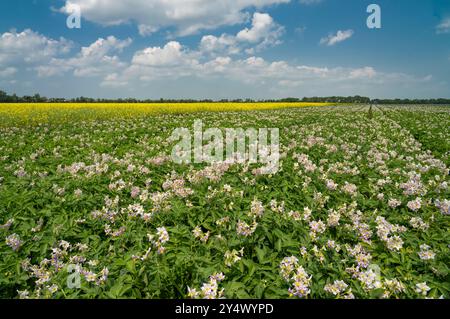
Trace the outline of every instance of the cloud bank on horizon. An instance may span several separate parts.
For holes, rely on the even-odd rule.
[[[382,9],[383,28],[378,30],[367,29],[366,1],[349,1],[344,4],[336,0],[138,0],[77,0],[63,1],[45,0],[38,2],[0,4],[0,41],[0,89],[21,94],[40,93],[49,96],[71,97],[80,95],[96,97],[183,98],[269,98],[358,94],[374,97],[450,97],[450,45],[450,7],[433,0],[425,4],[400,0],[393,4],[385,0],[378,1]],[[72,11],[74,5],[80,6],[83,26],[79,29],[68,29],[64,21]],[[402,20],[402,3],[415,15]],[[414,31],[414,20],[420,20],[423,24]]]

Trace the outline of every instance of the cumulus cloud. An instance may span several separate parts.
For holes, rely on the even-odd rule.
[[[333,34],[328,35],[330,36],[325,37],[320,40],[320,44],[326,45],[329,46],[333,46],[348,39],[352,37],[354,33],[354,31],[350,29],[351,30],[340,31],[342,30],[337,31],[337,33],[333,35]]]
[[[178,41],[172,41],[167,43],[164,47],[150,47],[145,49],[141,51],[136,52],[131,62],[136,65],[147,66],[159,67],[166,66],[177,66],[181,64],[190,63],[196,63],[196,60],[192,58],[188,52],[184,50],[182,46]]]
[[[178,35],[187,35],[195,33],[200,30],[211,29],[226,25],[232,25],[244,22],[247,18],[247,14],[245,10],[252,8],[262,8],[266,6],[291,2],[288,0],[190,0],[130,0],[126,1],[118,0],[67,0],[65,4],[59,11],[70,15],[70,8],[75,4],[80,6],[83,18],[104,25],[118,25],[131,22],[137,23],[140,27],[141,34],[148,34],[147,31],[165,27],[174,27]]]
[[[351,88],[352,92],[365,93],[362,89],[387,86],[433,84],[433,76],[417,77],[399,73],[385,73],[368,66],[354,68],[315,66],[291,63],[287,61],[270,61],[256,55],[246,56],[233,54],[233,49],[241,50],[257,46],[266,40],[267,32],[260,36],[257,30],[277,30],[263,26],[275,24],[272,19],[253,19],[251,27],[246,28],[244,33],[239,32],[235,35],[204,36],[195,51],[176,41],[171,41],[162,46],[152,46],[134,52],[131,59],[127,60],[121,57],[121,52],[130,46],[132,39],[119,39],[113,36],[99,39],[69,56],[61,57],[69,48],[66,40],[53,40],[29,30],[21,33],[9,32],[0,39],[2,61],[9,61],[13,58],[20,62],[20,66],[0,64],[0,78],[5,79],[2,83],[11,83],[11,77],[19,76],[22,71],[35,70],[40,77],[53,77],[69,73],[73,76],[56,80],[46,79],[47,84],[57,80],[59,85],[63,86],[76,78],[90,79],[92,85],[98,85],[98,89],[120,89],[120,92],[131,90],[144,90],[149,87],[159,87],[161,91],[154,94],[179,96],[177,92],[166,92],[164,84],[177,83],[176,87],[182,89],[188,88],[207,95],[213,82],[218,87],[229,84],[233,89],[229,91],[223,90],[221,94],[232,94],[240,90],[245,93],[245,89],[268,96],[316,94],[313,88],[318,90],[318,95],[326,94],[323,88],[332,88],[332,92],[344,94]],[[215,50],[217,54],[208,54],[208,50]],[[42,48],[43,52],[35,52],[37,48]],[[12,52],[20,52],[17,57]]]
[[[50,59],[55,56],[62,54],[68,53],[72,47],[72,43],[64,38],[60,38],[59,40],[55,40],[42,35],[29,29],[27,29],[21,32],[13,31],[3,33],[0,37],[0,65],[19,63],[19,64],[24,63],[28,64],[39,63]]]
[[[450,18],[446,18],[436,27],[436,31],[438,34],[449,33],[450,33]]]
[[[252,28],[246,28],[238,33],[236,38],[241,41],[247,41],[251,43],[255,43],[263,41],[271,44],[277,41],[278,37],[280,36],[284,29],[280,26],[275,23],[273,19],[269,14],[265,13],[260,13],[256,12],[253,17],[252,24]]]
[[[166,80],[174,81],[186,77],[192,77],[200,79],[222,79],[254,86],[264,85],[271,83],[276,87],[293,89],[300,87],[305,83],[320,83],[324,85],[340,83],[379,83],[389,78],[369,66],[358,68],[332,68],[290,64],[286,61],[268,61],[260,57],[255,56],[234,59],[229,56],[221,56],[210,58],[202,55],[200,51],[190,51],[178,42],[172,41],[161,47],[152,47],[136,52],[129,66],[120,73],[114,72],[104,77],[102,85],[111,87],[120,86],[124,83],[139,85],[146,82]]]
[[[226,34],[222,34],[219,38],[213,35],[207,35],[202,37],[200,44],[200,51],[207,53],[214,53],[227,54],[231,55],[240,53],[241,49],[239,46],[235,36],[230,35]]]
[[[120,52],[132,43],[131,39],[122,40],[118,39],[113,36],[110,36],[105,39],[100,38],[90,45],[86,47],[82,47],[80,52],[75,57],[64,59],[58,58],[54,58],[47,64],[38,66],[36,69],[40,77],[59,75],[73,70],[74,75],[80,77],[89,77],[102,75],[111,71],[112,70],[117,70],[126,66],[126,64],[120,60],[117,55],[110,55],[115,52]]]
[[[252,24],[250,28],[246,28],[238,32],[235,36],[227,34],[223,34],[219,37],[208,35],[202,37],[200,45],[200,50],[204,52],[225,54],[229,54],[231,55],[241,53],[244,49],[248,54],[253,54],[260,50],[268,47],[277,45],[281,43],[280,39],[284,32],[284,28],[275,22],[269,14],[256,12],[253,16],[252,20]]]

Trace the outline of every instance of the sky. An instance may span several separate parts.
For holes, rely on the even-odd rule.
[[[361,95],[373,98],[450,98],[450,0],[159,0],[2,0],[0,4],[0,90],[21,95],[39,94],[50,97],[139,98],[174,98],[217,99],[252,98],[261,99],[310,96]],[[378,4],[381,14],[381,28],[369,28],[367,7],[371,4]],[[67,20],[75,22],[78,8],[81,17],[80,28],[68,28]]]

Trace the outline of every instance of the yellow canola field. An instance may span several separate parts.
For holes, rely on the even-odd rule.
[[[287,108],[314,107],[335,105],[331,103],[278,102],[274,103],[234,103],[231,102],[227,103],[10,103],[0,104],[0,123],[4,125],[11,122],[25,124],[32,124],[45,123],[51,120],[55,120],[59,122],[90,119],[105,119],[113,117],[130,117],[157,114],[168,114],[198,112],[222,112],[264,110]]]

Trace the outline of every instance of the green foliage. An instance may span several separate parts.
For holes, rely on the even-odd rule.
[[[397,298],[450,297],[449,216],[441,213],[435,202],[449,198],[448,183],[450,113],[448,107],[366,107],[354,106],[221,113],[207,113],[119,118],[112,114],[108,120],[52,122],[34,126],[16,126],[12,118],[0,130],[0,226],[0,298],[30,297],[35,298],[184,298],[188,296],[188,288],[200,290],[213,274],[223,273],[225,277],[219,284],[226,298],[289,298],[293,280],[282,278],[280,264],[285,257],[295,256],[300,266],[311,276],[307,298]],[[198,117],[211,127],[279,127],[283,155],[278,173],[271,175],[255,175],[253,169],[261,165],[232,165],[216,181],[206,178],[196,181],[191,177],[206,168],[204,164],[176,165],[164,156],[170,155],[172,145],[166,141],[175,127],[190,127]],[[78,263],[83,270],[79,289],[68,287],[69,265]],[[413,174],[420,174],[420,190],[413,194],[406,194],[402,187]],[[388,238],[398,236],[402,242],[400,249],[392,248],[379,231],[383,226],[391,229]],[[237,233],[237,222],[257,223],[255,231],[247,237]],[[261,202],[265,213],[257,218],[249,216],[253,201]],[[342,280],[348,287],[336,295],[324,288]],[[373,282],[362,276],[373,265],[379,266],[380,272]],[[149,217],[132,216],[130,205],[138,204]],[[426,244],[435,257],[425,260],[418,255]],[[422,206],[416,212],[408,208],[408,203],[420,197]],[[328,224],[333,211],[340,214],[339,225]],[[370,258],[368,265],[360,266],[355,276],[352,271],[364,257]],[[19,237],[20,248],[13,250],[13,233]],[[424,282],[429,289],[422,295],[416,286]],[[314,232],[314,222],[324,222],[324,229]],[[390,286],[395,279],[404,286],[398,291]],[[427,226],[412,226],[418,216]],[[166,186],[175,180],[184,181],[175,188]],[[225,257],[228,253],[236,258],[228,266]],[[396,208],[388,202],[396,198],[400,203]],[[193,191],[185,196],[176,192],[188,189]],[[168,241],[162,241],[164,229],[170,237]],[[194,235],[197,226],[202,236]]]

